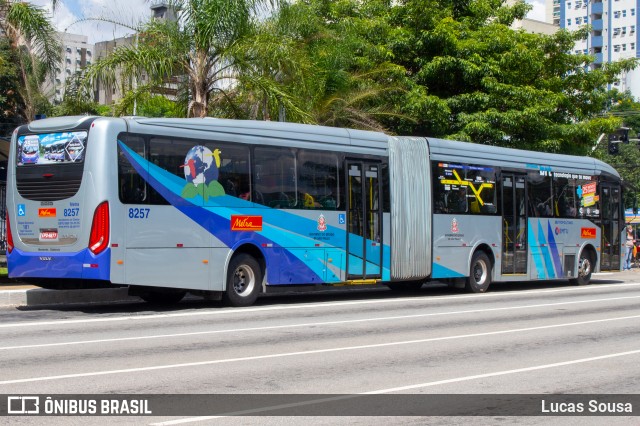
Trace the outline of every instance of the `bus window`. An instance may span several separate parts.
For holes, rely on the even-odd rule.
[[[538,170],[531,172],[529,172],[527,181],[528,185],[529,213],[529,217],[553,217],[552,200],[552,186],[551,184],[552,180],[550,176],[542,176]]]
[[[225,194],[231,196],[240,198],[246,200],[250,200],[251,185],[250,178],[250,157],[249,148],[245,146],[215,142],[204,145],[216,156],[216,161],[219,161],[218,170],[218,181],[224,190]]]
[[[464,213],[488,215],[497,214],[496,170],[492,167],[472,165],[432,162],[434,207],[435,213]]]
[[[119,190],[119,199],[125,204],[140,204],[147,202],[147,194],[146,183],[129,162],[118,146],[118,168]],[[145,157],[145,142],[142,137],[123,134],[119,136],[119,140],[139,155]]]
[[[255,202],[271,207],[278,208],[288,208],[297,206],[298,204],[302,205],[303,200],[298,200],[297,196],[296,179],[296,159],[292,150],[288,148],[280,148],[264,147],[254,149],[255,159],[254,182],[255,184],[253,198]]]
[[[561,218],[575,218],[577,213],[576,204],[575,180],[566,178],[554,178],[553,184],[554,186],[554,216]]]
[[[322,153],[303,150],[298,153],[298,200],[303,199],[303,205],[298,207],[314,209],[325,209],[334,210],[338,208],[339,195],[338,184],[340,180],[339,175],[338,158],[336,154],[330,153]]]

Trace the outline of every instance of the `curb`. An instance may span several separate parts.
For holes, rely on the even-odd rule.
[[[8,290],[0,290],[0,307],[33,306],[80,304],[142,301],[138,296],[128,296],[128,287],[118,287],[120,288],[67,290],[51,290],[39,288]]]

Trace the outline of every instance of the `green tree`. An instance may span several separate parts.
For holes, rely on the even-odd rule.
[[[187,103],[187,116],[206,117],[211,106],[231,101],[229,94],[237,84],[250,84],[251,80],[264,89],[270,90],[279,96],[274,87],[261,84],[252,72],[251,52],[258,50],[260,39],[256,37],[257,16],[276,1],[258,0],[177,0],[171,3],[171,7],[178,11],[178,21],[154,20],[141,26],[136,42],[129,46],[119,47],[111,54],[88,67],[87,72],[88,82],[92,83],[99,79],[109,86],[115,84],[118,73],[125,79],[134,79],[140,82],[143,75],[150,77],[152,90],[157,92],[171,76],[176,78],[174,82],[178,87],[179,98]]]
[[[380,30],[381,19],[378,15],[384,11],[383,3],[378,1],[367,2],[310,0],[283,4],[271,18],[264,21],[260,27],[260,36],[271,41],[263,44],[273,49],[255,51],[254,69],[264,82],[278,82],[285,96],[289,96],[304,114],[292,114],[290,109],[284,108],[287,121],[300,121],[333,126],[377,130],[388,130],[382,122],[382,117],[397,116],[399,109],[390,99],[389,94],[404,90],[398,83],[405,70],[388,61],[384,51],[367,39]],[[282,109],[278,110],[280,99],[269,99],[254,87],[238,86],[237,94],[251,117],[261,110],[264,118],[281,113]]]
[[[372,111],[382,127],[394,133],[453,138],[481,143],[553,152],[586,153],[601,132],[611,131],[621,125],[618,118],[600,114],[608,108],[610,96],[607,89],[620,73],[636,66],[636,58],[596,68],[589,66],[594,57],[573,53],[574,43],[587,35],[587,28],[576,32],[559,31],[553,35],[532,34],[509,27],[515,20],[523,18],[530,7],[521,1],[509,6],[501,0],[468,0],[463,2],[448,0],[372,0],[365,2],[354,0],[309,0],[293,3],[289,9],[308,18],[293,20],[293,35],[309,59],[305,68],[311,71],[300,85],[296,80],[298,98],[318,123],[346,126],[361,124],[347,120],[355,104],[358,111]],[[388,113],[375,115],[376,109]]]
[[[533,34],[509,28],[513,21],[524,17],[529,7],[522,2],[507,7],[501,0],[472,0],[465,2],[454,2],[427,0],[405,0],[393,8],[391,22],[399,28],[392,42],[395,59],[406,68],[416,86],[405,104],[408,111],[418,120],[418,124],[405,126],[412,133],[448,137],[482,143],[554,152],[586,153],[600,132],[613,130],[620,122],[612,117],[603,117],[599,114],[607,108],[609,97],[607,86],[615,81],[617,75],[636,66],[636,59],[630,59],[592,69],[587,66],[594,57],[571,53],[575,42],[587,36],[587,28],[573,33],[561,30],[552,35]],[[420,10],[434,11],[425,15]]]
[[[52,108],[51,115],[54,116],[79,115],[85,114],[92,115],[100,115],[105,112],[93,99],[93,95],[92,91],[82,84],[83,74],[79,72],[66,80],[66,85],[62,102],[58,105]]]
[[[620,174],[630,190],[626,192],[627,196],[625,200],[626,207],[631,207],[633,204],[633,197],[640,192],[640,158],[640,144],[638,136],[640,132],[640,103],[636,102],[630,93],[621,93],[615,90],[611,94],[611,106],[607,114],[621,121],[621,126],[629,128],[628,136],[630,140],[628,144],[618,144],[618,154],[612,156],[608,152],[608,139],[606,134],[593,152],[594,156],[612,165]]]
[[[18,112],[24,109],[23,101],[18,92],[17,78],[18,70],[15,64],[14,53],[11,49],[7,40],[0,38],[0,136],[8,135],[12,132],[14,128],[21,124],[23,120],[20,117]]]
[[[48,102],[42,93],[41,86],[46,76],[53,73],[61,58],[61,48],[54,29],[44,10],[29,3],[13,0],[0,0],[0,38],[5,40],[16,70],[15,77],[16,93],[21,99],[14,104],[16,115],[27,121],[32,120],[36,112],[41,111],[43,107],[48,107]],[[54,8],[59,1],[55,0],[52,3]]]

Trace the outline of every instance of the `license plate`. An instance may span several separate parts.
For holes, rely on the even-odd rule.
[[[57,229],[41,229],[40,232],[40,240],[43,241],[54,241],[58,240],[58,233]]]

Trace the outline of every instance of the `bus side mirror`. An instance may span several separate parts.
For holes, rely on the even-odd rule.
[[[638,203],[637,196],[634,195],[633,201],[633,205],[632,210],[634,215],[637,215],[638,211]]]

